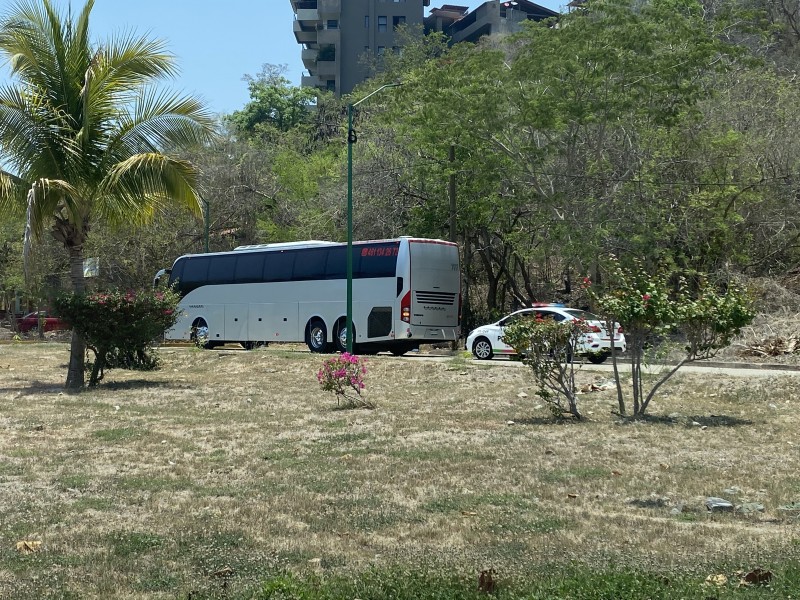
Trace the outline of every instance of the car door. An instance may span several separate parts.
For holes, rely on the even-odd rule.
[[[507,345],[503,339],[503,336],[505,328],[520,320],[520,319],[532,316],[530,311],[512,313],[498,322],[498,326],[495,331],[492,332],[491,341],[495,353],[500,354],[514,354],[515,350],[511,346]]]

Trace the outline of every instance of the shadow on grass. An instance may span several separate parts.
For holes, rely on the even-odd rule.
[[[621,416],[617,414],[616,416],[626,423],[632,423],[641,422],[672,426],[695,427],[699,426],[710,427],[736,427],[756,424],[753,421],[732,416],[724,415],[688,415],[674,416],[646,414],[642,416]]]
[[[131,379],[131,380],[111,382],[106,383],[100,382],[95,388],[87,388],[100,391],[105,390],[115,391],[124,390],[150,389],[153,388],[166,388],[185,389],[187,385],[168,381],[158,381],[143,379]]]
[[[186,385],[165,381],[155,381],[142,379],[131,380],[105,383],[101,382],[93,388],[86,387],[74,390],[65,388],[62,384],[53,384],[52,382],[32,381],[23,386],[17,387],[0,387],[0,394],[4,393],[17,394],[22,397],[43,394],[53,394],[76,395],[91,391],[115,391],[164,388],[164,389],[175,388],[185,389]]]
[[[552,416],[545,416],[543,417],[529,417],[513,418],[511,419],[515,425],[541,426],[550,425],[568,425],[587,424],[592,422],[585,418],[579,420],[572,418],[559,418]]]

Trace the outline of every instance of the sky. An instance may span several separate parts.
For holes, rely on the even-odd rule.
[[[247,85],[242,77],[257,74],[265,63],[287,66],[286,76],[293,85],[299,85],[303,69],[300,46],[293,37],[293,16],[290,0],[96,0],[90,23],[92,39],[101,40],[115,33],[134,31],[164,40],[169,51],[175,54],[180,73],[169,87],[201,97],[214,113],[226,114],[242,108],[249,100]],[[485,0],[432,0],[431,7],[448,3],[467,6],[472,10]],[[557,0],[541,0],[538,4],[557,11],[565,2]],[[8,82],[8,65],[0,65],[0,85]],[[0,0],[0,13],[5,13],[13,4],[13,0]],[[83,0],[73,0],[72,5],[75,12],[84,5]],[[66,7],[69,0],[54,0],[57,7]]]

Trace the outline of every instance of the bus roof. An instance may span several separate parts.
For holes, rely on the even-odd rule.
[[[245,245],[234,248],[235,251],[261,250],[266,249],[274,250],[285,249],[304,248],[325,246],[338,245],[336,242],[313,240],[309,240],[307,241],[303,241],[263,244]]]

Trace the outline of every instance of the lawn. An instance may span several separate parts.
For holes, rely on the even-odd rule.
[[[479,572],[493,569],[493,595],[508,598],[658,598],[799,597],[797,561],[800,556],[800,469],[796,377],[737,378],[680,373],[653,402],[651,418],[633,421],[615,416],[616,396],[612,388],[581,395],[585,422],[556,422],[537,398],[526,370],[519,365],[492,366],[455,356],[438,361],[368,357],[367,391],[377,409],[340,410],[333,396],[322,393],[315,378],[322,359],[298,349],[274,347],[250,352],[164,348],[162,370],[152,372],[109,371],[99,388],[74,395],[62,391],[69,347],[57,343],[0,345],[0,598],[458,598],[477,594]],[[740,578],[759,567],[772,573],[768,585],[739,588]],[[724,497],[738,507],[731,513],[709,512],[704,504],[708,496]],[[580,383],[603,383],[609,374],[583,368]],[[722,585],[704,582],[709,575],[725,575]]]

